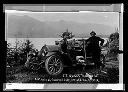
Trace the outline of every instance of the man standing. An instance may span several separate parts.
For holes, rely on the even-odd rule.
[[[96,67],[99,67],[100,62],[99,64],[100,58],[101,50],[100,46],[102,46],[104,42],[104,39],[102,39],[99,37],[97,37],[95,32],[93,31],[90,33],[91,37],[90,38],[86,40],[86,42],[88,45],[86,49],[87,51],[87,55],[89,51],[89,53],[91,53],[93,61],[94,62]],[[100,45],[99,47],[99,43],[101,41]]]

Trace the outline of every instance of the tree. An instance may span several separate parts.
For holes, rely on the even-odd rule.
[[[20,55],[20,59],[22,64],[24,64],[26,62],[28,54],[31,50],[33,50],[34,45],[32,43],[29,39],[26,39],[24,43],[23,41],[21,48],[20,46],[20,53],[21,51]]]
[[[15,47],[13,48],[11,47],[11,43],[7,43],[7,54],[6,61],[7,65],[11,66],[12,67],[17,63],[18,59],[18,53]]]
[[[66,32],[64,32],[60,35],[63,39],[65,35],[66,36],[67,36],[68,39],[70,39],[74,37],[76,35],[73,35],[71,31],[70,33],[67,28]]]
[[[23,45],[23,49],[26,54],[30,52],[28,51],[31,51],[33,47],[33,44],[32,43],[28,38]]]
[[[109,38],[110,42],[112,42],[114,40],[119,39],[119,33],[117,32],[113,33],[112,33]]]
[[[119,50],[119,33],[117,32],[113,33],[112,33],[109,38],[109,52],[112,53],[117,54]]]
[[[21,65],[25,63],[27,59],[27,56],[29,52],[30,51],[34,50],[35,52],[39,52],[37,50],[33,48],[34,46],[30,40],[28,39],[26,39],[23,43],[22,41],[18,41],[16,37],[16,43],[15,41],[16,44],[12,49],[11,44],[12,43],[8,43],[7,46],[7,56],[6,60],[8,65],[11,66],[17,65]]]

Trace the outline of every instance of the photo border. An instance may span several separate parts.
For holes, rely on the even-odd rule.
[[[120,48],[121,48],[121,50],[124,50],[122,49],[123,48],[123,38],[122,37],[123,37],[123,24],[122,23],[120,23],[120,30],[122,30],[121,32],[121,38],[120,41],[122,44],[120,44],[121,46]],[[50,86],[51,84],[44,84],[44,89],[50,89]],[[121,22],[123,20],[123,15],[121,15],[122,17],[121,17]],[[58,86],[58,84],[55,85],[54,83],[54,87],[57,87]],[[120,12],[122,12],[120,14],[122,14],[123,13],[122,8]],[[121,60],[123,60],[123,56],[121,56],[122,57]],[[100,85],[104,85],[104,84],[100,84]],[[122,73],[122,70],[120,71]],[[7,86],[7,83],[6,83],[6,86]],[[120,67],[122,67],[121,65]],[[99,87],[99,84],[98,84]],[[106,84],[109,85],[109,84]],[[105,86],[106,87],[106,85]],[[5,28],[6,29],[6,28]],[[120,64],[119,64],[120,65]],[[123,65],[123,64],[122,64]],[[5,85],[5,84],[4,84]],[[9,85],[10,85],[10,84]],[[22,84],[23,85],[23,84]],[[60,85],[60,84],[59,85]],[[68,84],[69,85],[69,84]],[[63,85],[62,85],[63,86]],[[56,89],[56,88],[55,89]]]

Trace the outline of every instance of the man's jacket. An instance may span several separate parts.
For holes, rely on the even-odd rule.
[[[94,36],[90,37],[90,38],[86,40],[86,44],[87,43],[89,48],[93,50],[99,50],[100,49],[99,42],[101,41],[100,45],[102,46],[104,42],[104,39],[100,39],[102,38],[95,36]]]

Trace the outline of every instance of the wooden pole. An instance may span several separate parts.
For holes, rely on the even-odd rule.
[[[84,57],[86,60],[86,53],[85,44],[85,40],[83,38],[83,43],[84,53]]]

